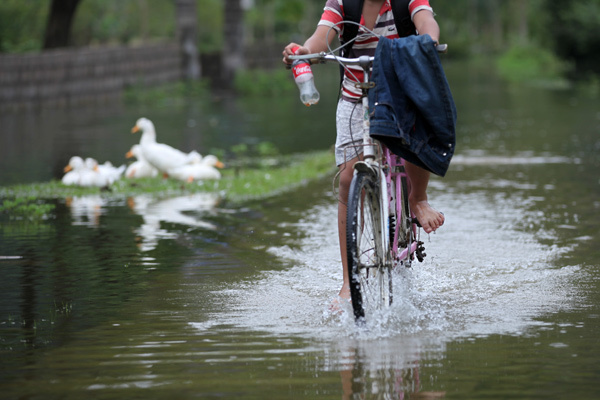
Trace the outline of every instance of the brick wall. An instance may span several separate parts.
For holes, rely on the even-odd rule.
[[[56,105],[74,104],[109,99],[121,95],[123,88],[133,84],[150,85],[176,81],[182,78],[181,55],[177,43],[165,43],[134,47],[106,47],[75,49],[57,49],[34,54],[16,54],[0,55],[0,110],[17,109],[45,104]]]

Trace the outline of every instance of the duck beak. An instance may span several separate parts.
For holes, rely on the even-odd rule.
[[[214,165],[218,168],[223,169],[225,166],[226,165],[222,162],[220,161],[216,161],[218,162]]]
[[[125,154],[126,159],[127,158],[131,158],[134,157],[134,156],[131,150],[129,151]]]
[[[65,166],[63,170],[64,172],[65,173],[66,173],[72,170],[72,167],[70,165],[66,165],[68,166]]]
[[[131,130],[131,132],[132,134],[138,132],[139,130],[139,128],[136,124]]]

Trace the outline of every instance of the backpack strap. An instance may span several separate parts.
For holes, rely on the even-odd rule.
[[[357,35],[359,26],[355,24],[360,23],[364,1],[365,0],[344,0],[343,2],[344,22],[355,22],[348,24],[344,24],[343,28],[343,32],[341,40],[341,45],[351,42]],[[342,48],[342,56],[347,56],[352,45],[352,43]]]
[[[357,36],[359,26],[356,24],[360,23],[364,2],[364,0],[343,0],[343,4],[344,22],[356,22],[354,23],[344,24],[341,42],[342,48],[340,52],[340,56],[347,57],[352,47],[351,41]],[[397,31],[400,37],[405,37],[416,34],[416,29],[412,21],[409,11],[409,4],[411,0],[391,0],[392,11]],[[340,64],[340,85],[343,80],[344,74],[344,68]],[[350,43],[346,46],[343,46],[347,43]]]
[[[361,19],[364,0],[343,0],[344,21],[355,22],[350,24],[344,24],[341,45],[351,42],[358,34],[358,26],[354,23],[359,23]],[[392,11],[397,31],[400,37],[405,37],[416,34],[416,29],[412,21],[409,11],[409,6],[410,0],[391,0]],[[347,55],[353,44],[350,44],[342,49],[342,56]]]
[[[410,0],[391,0],[392,11],[394,16],[395,25],[399,36],[404,37],[410,36],[416,34],[416,27],[412,21],[411,16],[409,12],[409,6]]]

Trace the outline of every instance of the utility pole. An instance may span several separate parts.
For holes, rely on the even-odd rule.
[[[224,5],[224,45],[222,57],[223,68],[222,79],[224,83],[231,83],[235,75],[235,71],[245,67],[245,57],[244,50],[245,46],[244,39],[244,7],[248,2],[244,0],[225,0]]]

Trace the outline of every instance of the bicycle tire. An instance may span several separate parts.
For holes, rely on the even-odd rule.
[[[350,292],[354,316],[357,321],[364,320],[367,313],[372,313],[392,304],[392,285],[391,264],[389,255],[389,248],[384,248],[383,235],[387,235],[387,222],[383,224],[383,215],[381,207],[379,179],[373,172],[361,171],[356,173],[350,186],[347,211],[346,237],[347,245],[348,273],[350,280]]]

